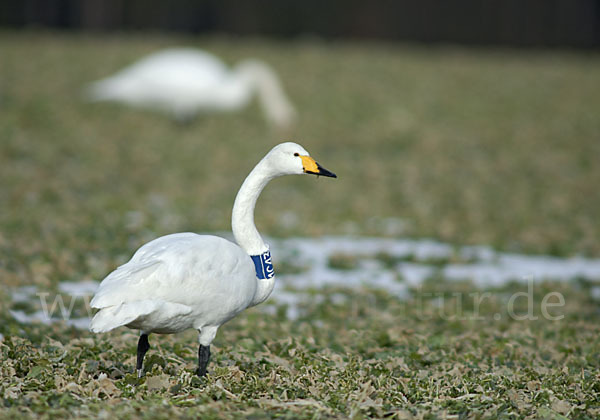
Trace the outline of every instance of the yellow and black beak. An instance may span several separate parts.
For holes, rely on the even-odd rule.
[[[308,174],[312,174],[320,176],[324,176],[328,177],[337,178],[336,174],[327,170],[318,164],[312,157],[308,156],[299,156],[302,160],[303,168],[304,172]]]

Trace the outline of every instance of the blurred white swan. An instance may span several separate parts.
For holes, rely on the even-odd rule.
[[[201,50],[189,48],[172,48],[153,53],[109,77],[92,83],[86,90],[86,97],[93,101],[112,101],[124,103],[131,106],[154,109],[169,113],[179,120],[188,120],[202,112],[234,111],[247,105],[255,94],[258,96],[267,120],[278,128],[286,128],[293,122],[296,112],[286,95],[276,74],[266,63],[255,59],[243,60],[231,70],[218,58],[211,54]]]
[[[142,246],[127,263],[117,268],[102,281],[91,303],[91,307],[99,309],[91,322],[90,329],[94,332],[105,332],[121,326],[140,330],[141,334],[138,344],[137,371],[141,377],[144,356],[149,348],[148,333],[168,334],[193,328],[199,331],[199,362],[198,375],[204,376],[210,355],[210,346],[220,326],[247,308],[258,304],[267,299],[273,290],[275,279],[269,248],[263,241],[254,224],[254,208],[259,195],[269,181],[278,176],[296,174],[311,174],[332,177],[337,176],[320,166],[301,145],[288,142],[276,146],[258,163],[245,180],[236,197],[232,212],[232,231],[237,244],[217,236],[180,233],[160,237]]]

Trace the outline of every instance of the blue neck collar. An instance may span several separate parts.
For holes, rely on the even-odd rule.
[[[274,277],[274,270],[270,250],[268,250],[262,254],[258,255],[254,255],[250,256],[254,262],[256,273],[257,279],[269,279]]]

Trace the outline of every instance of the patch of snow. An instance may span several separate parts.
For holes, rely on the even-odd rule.
[[[423,284],[424,281],[435,273],[436,269],[433,267],[422,264],[414,263],[400,263],[396,268],[404,280],[409,286],[413,287],[417,287]]]
[[[95,293],[99,285],[99,282],[91,280],[88,280],[80,282],[63,282],[59,284],[59,289],[61,292],[69,294],[73,296],[90,295]]]
[[[547,256],[534,256],[497,253],[492,261],[469,264],[450,264],[444,267],[442,273],[448,279],[471,279],[475,285],[481,288],[493,286],[501,286],[511,281],[525,282],[530,279],[537,282],[545,280],[568,281],[580,277],[591,279],[600,279],[600,260],[591,260],[578,257],[565,259]]]
[[[428,239],[399,239],[383,237],[326,236],[319,238],[300,238],[278,239],[268,238],[277,271],[277,264],[282,262],[307,269],[299,273],[278,275],[274,291],[271,297],[262,308],[266,311],[274,311],[277,304],[286,305],[288,318],[301,317],[301,302],[317,300],[320,296],[306,291],[326,287],[335,287],[355,289],[368,288],[383,289],[402,300],[410,297],[411,289],[418,288],[427,279],[434,275],[451,280],[471,280],[477,288],[499,287],[511,281],[570,281],[580,276],[590,280],[600,280],[600,259],[570,258],[560,258],[541,255],[526,255],[498,252],[487,246],[472,246],[458,247]],[[90,295],[96,291],[99,283],[90,280],[81,282],[66,282],[59,285],[59,291],[73,296]],[[14,318],[21,322],[41,322],[46,323],[63,320],[46,318],[41,311],[29,315],[19,311],[10,311]],[[27,286],[15,290],[12,294],[13,302],[24,302],[36,299],[37,287]],[[350,269],[340,269],[330,266],[331,258],[342,255],[357,263]],[[78,328],[88,328],[89,319],[82,318],[63,321]],[[458,256],[463,262],[458,263],[439,264]],[[600,287],[592,288],[592,295],[600,300]],[[231,240],[231,233],[221,235]],[[337,297],[338,302],[346,299]]]
[[[86,317],[81,317],[83,318],[76,318],[64,320],[64,322],[68,325],[78,329],[87,330],[89,330],[91,319]]]
[[[42,311],[37,311],[28,315],[24,311],[18,310],[8,310],[11,315],[17,322],[25,324],[41,323],[47,325],[57,322],[63,322],[70,326],[80,329],[89,329],[90,319],[88,318],[70,318],[66,319],[58,318],[51,318],[47,316],[47,314]]]
[[[290,282],[296,288],[317,287],[329,285],[353,287],[364,285],[387,288],[393,293],[403,291],[397,285],[399,276],[409,285],[415,288],[439,269],[442,276],[452,280],[470,279],[479,287],[500,286],[514,280],[522,282],[532,277],[536,281],[550,280],[567,281],[580,277],[591,279],[600,279],[600,259],[570,258],[562,258],[539,255],[525,255],[497,252],[486,246],[469,246],[456,249],[450,245],[432,240],[422,240],[363,237],[324,237],[315,239],[305,238],[294,238],[283,240],[271,240],[271,249],[276,263],[280,254],[282,260],[293,260],[299,266],[308,267],[308,271],[294,275],[286,275],[278,277],[283,282]],[[349,270],[341,270],[329,267],[330,257],[340,254],[356,258],[358,263],[356,268]],[[387,268],[376,261],[378,254],[384,254],[392,258],[403,259],[410,258],[411,262],[400,262],[393,268]],[[455,254],[470,262],[453,263],[437,267],[427,262],[433,260],[441,260],[451,258]]]
[[[45,315],[43,311],[38,311],[34,313],[30,314],[26,314],[23,310],[9,310],[10,315],[14,318],[17,322],[25,324],[38,323],[42,323],[48,325],[53,321]]]
[[[13,302],[18,303],[27,302],[31,301],[31,297],[35,295],[37,291],[37,286],[24,286],[20,287],[13,291],[11,296]]]

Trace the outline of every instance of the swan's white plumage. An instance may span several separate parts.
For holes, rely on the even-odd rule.
[[[199,330],[199,375],[204,375],[210,355],[209,347],[219,327],[248,307],[261,303],[268,298],[274,288],[275,278],[258,278],[252,256],[263,255],[269,248],[263,241],[254,224],[254,209],[259,195],[268,182],[277,176],[307,173],[335,177],[335,175],[318,165],[300,145],[289,142],[275,146],[255,167],[244,181],[236,197],[232,212],[232,231],[237,244],[216,236],[190,233],[180,233],[163,236],[140,247],[129,261],[112,272],[102,281],[91,303],[92,308],[100,309],[91,321],[90,329],[94,332],[105,332],[121,326],[138,329],[142,332],[138,346],[138,374],[141,374],[141,363],[149,345],[146,337],[151,333],[176,333],[192,328]]]
[[[253,261],[240,247],[220,237],[190,233],[179,233],[161,237],[142,246],[127,263],[119,267],[103,280],[91,303],[92,308],[102,309],[93,319],[90,327],[93,332],[104,332],[120,326],[126,325],[132,328],[160,333],[173,333],[192,328],[201,330],[205,326],[219,326],[245,309],[252,303],[257,287],[257,281]]]
[[[219,59],[213,55],[200,50],[189,48],[171,48],[149,55],[112,76],[92,83],[88,88],[86,93],[88,98],[95,101],[113,101],[120,102],[133,106],[157,109],[172,114],[179,119],[188,119],[200,112],[225,111],[235,110],[247,105],[254,94],[258,95],[267,118],[277,126],[286,127],[293,121],[295,110],[285,94],[276,75],[268,65],[258,60],[246,60],[231,70]]]

